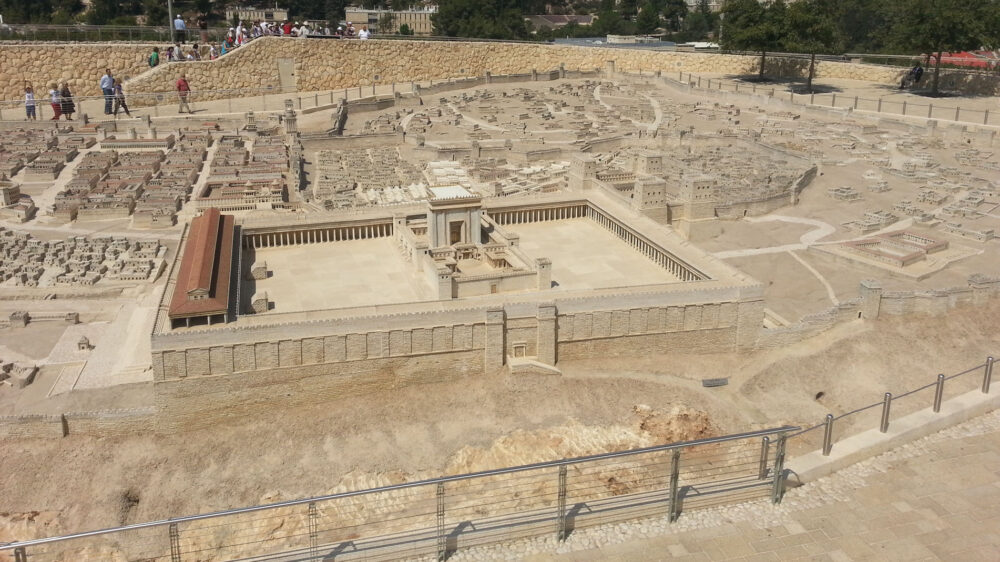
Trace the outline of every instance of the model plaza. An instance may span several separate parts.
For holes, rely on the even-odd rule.
[[[254,244],[266,244],[247,251],[255,264],[263,262],[272,274],[256,281],[256,293],[266,292],[275,312],[298,312],[308,310],[425,301],[503,293],[552,293],[553,297],[568,291],[676,283],[680,278],[590,217],[582,206],[560,207],[514,212],[494,211],[502,225],[480,207],[480,199],[459,186],[432,188],[429,216],[345,229],[325,229],[306,231],[304,243],[284,243],[288,236],[247,234],[245,239]],[[665,250],[658,249],[667,260]]]

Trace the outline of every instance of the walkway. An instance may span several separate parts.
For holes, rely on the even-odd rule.
[[[456,553],[452,560],[520,558],[533,562],[626,560],[631,561],[683,560],[700,561],[731,560],[920,560],[996,560],[1000,547],[1000,411],[995,411],[855,465],[826,478],[789,490],[780,506],[760,501],[708,511],[684,513],[672,526],[663,518],[642,520],[616,525],[575,531],[565,543],[557,545],[552,537]]]

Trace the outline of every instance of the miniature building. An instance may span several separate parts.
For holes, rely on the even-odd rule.
[[[79,351],[89,351],[94,347],[86,336],[82,336],[78,342],[77,347]]]
[[[204,322],[210,323],[229,321],[229,292],[233,253],[234,219],[231,215],[222,215],[217,209],[211,208],[192,221],[168,315],[173,326]]]

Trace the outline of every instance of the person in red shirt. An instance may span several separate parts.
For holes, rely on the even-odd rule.
[[[191,89],[186,79],[185,74],[181,74],[176,83],[176,87],[179,98],[179,113],[184,113],[185,109],[189,113],[193,113],[188,104],[187,99]]]
[[[283,33],[283,35],[288,36],[292,35],[291,34],[292,26],[291,22],[285,21],[282,27]]]

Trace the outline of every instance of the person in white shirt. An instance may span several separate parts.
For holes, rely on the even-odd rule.
[[[36,120],[36,103],[34,95],[33,88],[30,83],[26,82],[25,93],[25,100],[26,118],[29,120]]]
[[[106,69],[105,74],[100,78],[99,85],[105,98],[105,107],[104,114],[109,116],[112,112],[112,107],[114,96],[114,80],[110,69]]]
[[[361,40],[366,40],[370,37],[370,33],[366,25],[362,27],[362,28],[358,33],[358,38]]]
[[[186,23],[182,18],[179,13],[174,20],[174,27],[176,34],[178,40],[183,41],[186,39]]]
[[[300,28],[299,31],[299,37],[302,38],[308,37],[310,30],[308,26],[308,22],[304,22]]]

